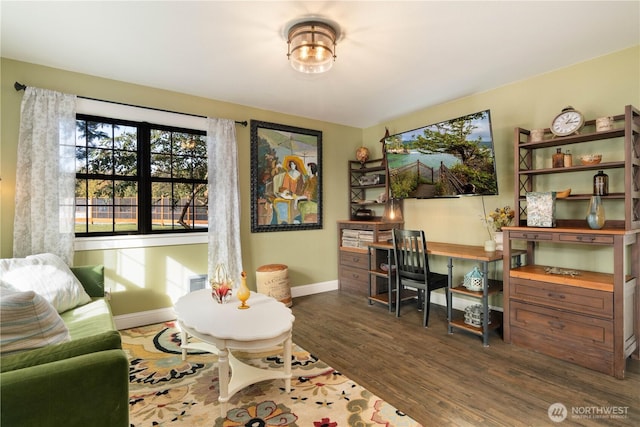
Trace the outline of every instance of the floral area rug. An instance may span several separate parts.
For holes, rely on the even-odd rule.
[[[230,398],[226,418],[220,417],[217,358],[214,354],[190,350],[186,362],[181,357],[179,330],[173,322],[121,330],[124,349],[129,357],[130,368],[130,424],[135,427],[146,426],[300,426],[323,427],[352,426],[421,426],[417,422],[294,344],[292,355],[292,392],[286,393],[283,380],[263,381],[245,388]],[[233,352],[236,357],[245,363],[258,367],[282,369],[282,353],[275,350],[258,353]]]

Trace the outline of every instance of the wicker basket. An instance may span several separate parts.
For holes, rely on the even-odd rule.
[[[482,304],[475,304],[466,307],[464,314],[464,323],[468,324],[475,327],[482,327],[483,316],[482,309]],[[488,323],[491,323],[490,318]],[[489,313],[490,315],[490,308]]]

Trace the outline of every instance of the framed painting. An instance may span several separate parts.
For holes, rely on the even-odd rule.
[[[251,120],[251,232],[260,232],[322,229],[322,132],[278,124]]]

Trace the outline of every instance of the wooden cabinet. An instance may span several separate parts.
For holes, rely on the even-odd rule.
[[[565,360],[620,378],[624,378],[626,358],[633,355],[638,358],[639,304],[637,292],[640,254],[640,230],[590,230],[571,228],[535,229],[520,227],[505,227],[505,257],[509,256],[513,242],[524,241],[527,246],[527,265],[504,269],[504,281],[509,284],[504,289],[504,340],[555,357]],[[535,250],[538,246],[547,244],[565,244],[580,245],[586,250],[603,246],[612,248],[614,260],[613,273],[604,273],[578,269],[561,269],[552,274],[549,266],[535,265]]]
[[[382,193],[385,199],[388,194],[388,187],[387,172],[385,163],[385,159],[372,159],[362,163],[358,161],[348,161],[349,185],[349,196],[350,218],[357,221],[356,212],[361,209],[372,209],[376,219],[381,220],[384,204],[377,201]]]
[[[375,242],[386,241],[391,238],[391,230],[395,228],[402,228],[403,222],[363,221],[356,221],[347,220],[338,222],[339,264],[338,274],[340,290],[349,292],[367,297],[369,296],[369,260],[368,245]]]
[[[514,267],[505,262],[504,275],[504,340],[533,350],[623,379],[628,356],[639,357],[640,303],[637,290],[640,268],[640,112],[632,106],[626,106],[624,114],[614,116],[614,129],[598,132],[593,128],[595,120],[587,121],[583,134],[532,141],[530,131],[517,127],[515,131],[515,185],[518,190],[515,199],[520,226],[504,228],[504,260],[511,256],[514,247],[526,246],[527,265]],[[558,218],[555,228],[526,227],[526,193],[533,191],[550,191],[555,179],[575,176],[576,188],[586,188],[584,171],[591,172],[608,169],[623,179],[610,180],[610,193],[602,198],[612,208],[610,212],[623,212],[618,217],[608,216],[604,228],[597,230],[589,229],[585,218]],[[561,249],[570,244],[573,250],[590,252],[610,248],[613,261],[610,272],[589,271],[589,266],[576,265],[576,269],[568,268],[549,270],[554,266],[536,265],[536,252],[543,248]],[[609,156],[601,164],[584,166],[574,160],[573,166],[558,168],[548,167],[545,148],[567,146],[598,151],[598,146]],[[573,192],[568,198],[556,200],[556,204],[584,202],[592,196],[591,191]]]

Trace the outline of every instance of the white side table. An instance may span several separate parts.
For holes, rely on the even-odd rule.
[[[226,416],[227,402],[236,392],[249,385],[268,379],[284,379],[286,391],[291,392],[292,329],[295,318],[290,309],[280,302],[268,296],[253,292],[247,302],[250,308],[245,310],[237,309],[241,302],[234,296],[226,304],[219,304],[213,300],[210,289],[204,289],[187,294],[180,298],[174,306],[178,322],[182,332],[182,358],[186,359],[187,349],[197,349],[207,351],[218,355],[220,386],[219,402],[221,407],[221,416]],[[229,350],[257,351],[277,346],[283,344],[284,370],[262,369],[247,365],[236,359]],[[189,335],[198,338],[202,343],[188,343]]]

